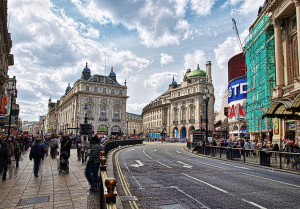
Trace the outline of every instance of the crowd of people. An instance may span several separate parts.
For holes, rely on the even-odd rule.
[[[17,136],[6,138],[3,136],[0,137],[0,175],[2,175],[2,181],[7,181],[7,171],[9,166],[15,166],[11,164],[14,163],[17,170],[21,161],[27,151],[29,152],[29,159],[33,161],[34,165],[33,173],[35,177],[39,177],[39,171],[40,165],[44,158],[49,156],[49,150],[50,152],[50,156],[53,160],[58,159],[58,168],[61,161],[61,155],[64,154],[68,163],[70,155],[71,149],[73,145],[77,147],[78,160],[81,160],[82,164],[86,165],[85,174],[86,177],[91,186],[89,191],[94,192],[99,191],[99,178],[98,173],[100,165],[100,152],[103,150],[102,145],[108,138],[101,139],[102,143],[100,143],[100,139],[96,135],[89,139],[87,136],[83,136],[79,137],[66,135],[58,135],[53,134],[49,136],[38,135],[29,137],[30,136]]]

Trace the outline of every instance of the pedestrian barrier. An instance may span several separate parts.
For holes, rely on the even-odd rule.
[[[197,153],[205,155],[209,155],[213,157],[217,157],[221,159],[231,160],[240,162],[247,163],[255,164],[263,166],[267,166],[281,169],[292,170],[300,172],[300,153],[286,152],[275,151],[263,150],[258,150],[239,148],[227,147],[202,145],[204,146],[197,145],[195,149],[194,147],[192,152],[197,151]],[[192,149],[191,146],[187,146],[188,149]]]
[[[100,181],[99,185],[100,191],[100,209],[117,209],[116,202],[117,193],[114,191],[117,183],[116,179],[107,177],[106,166],[106,157],[109,152],[114,149],[123,146],[135,145],[139,144],[143,144],[143,140],[137,139],[133,140],[122,140],[108,141],[104,143],[104,151],[101,152],[100,167]]]

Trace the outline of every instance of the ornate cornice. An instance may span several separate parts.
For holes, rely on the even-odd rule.
[[[273,20],[273,23],[274,27],[281,27],[283,20],[281,18],[277,18]]]
[[[295,2],[296,7],[300,6],[300,0],[293,0],[294,4]]]

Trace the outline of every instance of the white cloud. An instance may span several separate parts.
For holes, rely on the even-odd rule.
[[[128,108],[127,112],[139,114],[141,113],[141,109],[142,109],[148,104],[146,103],[133,103],[131,104],[127,104],[127,108]]]
[[[244,0],[244,1],[240,7],[237,11],[241,14],[244,15],[248,15],[249,13],[256,12],[258,11],[259,7],[263,5],[264,1],[265,0]]]
[[[167,54],[163,53],[160,54],[161,57],[160,61],[161,67],[175,61],[173,57]]]
[[[200,68],[204,69],[206,61],[207,61],[205,57],[205,52],[201,50],[196,50],[193,54],[187,53],[185,54],[184,58],[185,62],[184,65],[185,69],[196,69],[196,68],[199,63],[200,67]]]
[[[201,15],[205,15],[210,14],[211,9],[213,6],[215,2],[214,0],[190,0],[191,4],[191,8],[198,14]]]
[[[47,113],[47,102],[50,96],[54,102],[62,96],[69,82],[73,83],[80,78],[82,70],[85,66],[85,62],[89,62],[89,67],[93,74],[104,74],[105,59],[108,66],[114,66],[119,81],[125,79],[126,72],[134,70],[141,71],[148,67],[151,61],[137,56],[129,50],[120,50],[110,47],[103,47],[100,43],[93,40],[99,36],[99,32],[91,26],[76,22],[73,19],[66,16],[63,11],[53,7],[52,3],[48,0],[26,1],[12,0],[8,2],[11,16],[10,26],[10,30],[14,44],[12,50],[16,64],[9,69],[9,76],[16,76],[17,80],[18,96],[17,101],[20,105],[20,116],[29,120],[38,120],[38,115],[43,115]]]
[[[160,88],[160,87],[164,87],[165,90],[167,90],[167,86],[164,84],[168,83],[171,84],[173,76],[174,77],[180,76],[177,74],[179,73],[171,72],[164,72],[160,73],[155,73],[149,76],[149,78],[143,82],[143,84],[145,88],[155,89],[156,90]]]
[[[185,15],[188,3],[190,3],[191,7],[190,9],[194,10],[198,15],[205,15],[209,14],[214,3],[214,0],[171,0],[167,1],[147,0],[136,1],[130,0],[126,0],[118,1],[118,5],[116,6],[114,1],[108,0],[97,1],[93,0],[86,1],[84,0],[71,0],[77,7],[80,13],[91,20],[99,22],[102,24],[111,23],[116,25],[121,23],[130,30],[136,30],[140,37],[141,43],[148,47],[161,47],[171,45],[178,45],[180,41],[188,38],[192,38],[192,33],[190,29],[190,25],[183,19]]]

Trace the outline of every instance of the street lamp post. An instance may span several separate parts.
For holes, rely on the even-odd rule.
[[[206,86],[204,93],[203,98],[203,99],[205,103],[206,107],[206,141],[208,141],[208,105],[210,96],[209,91]]]
[[[10,108],[9,123],[8,131],[7,140],[9,138],[11,129],[11,119],[12,113],[13,99],[15,90],[12,86],[11,91],[11,97]]]

